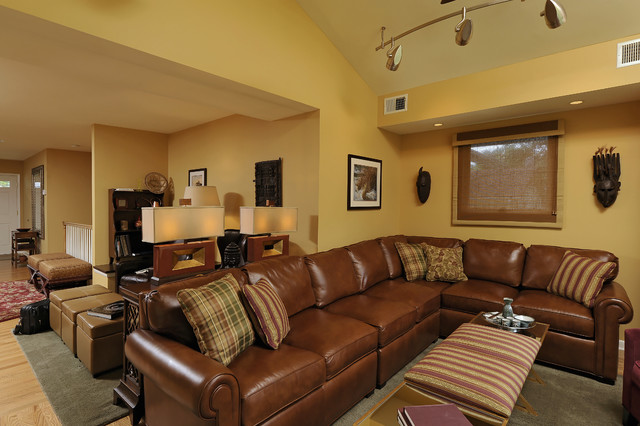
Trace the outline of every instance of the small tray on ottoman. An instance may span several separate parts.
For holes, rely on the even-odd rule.
[[[530,317],[526,317],[519,315],[514,315],[518,325],[507,325],[504,323],[505,318],[499,312],[493,311],[495,312],[487,312],[482,314],[484,320],[500,328],[516,332],[523,330],[528,330],[536,326],[536,323],[534,319]],[[513,324],[513,318],[508,318],[510,324]],[[519,318],[519,317],[528,319],[526,322]]]

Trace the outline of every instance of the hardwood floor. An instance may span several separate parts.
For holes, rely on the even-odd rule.
[[[0,425],[36,425],[40,426],[61,425],[42,390],[21,349],[12,334],[12,330],[18,320],[0,322]],[[10,260],[0,260],[0,281],[26,280],[30,277],[26,266],[12,267]],[[131,426],[130,419],[126,417],[110,424],[110,426]],[[623,352],[620,351],[618,372],[621,376],[623,369]]]
[[[13,335],[12,331],[18,319],[0,322],[0,425],[21,425],[56,426],[61,425],[39,384],[28,362]],[[29,270],[24,266],[12,267],[9,260],[0,260],[0,281],[29,280]],[[130,419],[126,417],[110,424],[116,426],[131,426]]]

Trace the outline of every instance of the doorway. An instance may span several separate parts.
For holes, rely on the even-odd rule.
[[[11,250],[11,231],[16,229],[20,226],[19,179],[19,174],[0,174],[0,255],[10,254]]]

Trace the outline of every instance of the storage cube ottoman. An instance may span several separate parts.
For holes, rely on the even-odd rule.
[[[49,297],[50,301],[50,324],[52,329],[61,337],[62,305],[64,301],[81,298],[93,295],[109,293],[109,290],[105,287],[98,285],[90,285],[88,286],[57,290],[51,293]]]
[[[85,312],[92,308],[112,303],[123,300],[122,296],[114,293],[105,293],[66,301],[62,303],[62,319],[61,323],[62,333],[62,338],[66,345],[71,349],[74,354],[77,354],[77,318],[78,314]]]
[[[72,257],[70,258],[41,261],[38,266],[39,268],[35,281],[42,280],[42,290],[47,297],[54,288],[69,287],[74,287],[86,285],[88,280],[92,278],[92,264]]]
[[[123,361],[123,317],[110,320],[89,315],[86,311],[77,315],[77,355],[80,360],[94,376],[98,374],[120,366]]]

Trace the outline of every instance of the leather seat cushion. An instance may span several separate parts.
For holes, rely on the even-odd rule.
[[[354,318],[377,328],[378,332],[378,346],[383,347],[390,343],[413,327],[415,323],[415,308],[407,303],[386,300],[361,294],[341,299],[333,303],[325,308],[326,311]]]
[[[257,424],[265,420],[285,407],[302,398],[321,386],[325,381],[325,364],[321,356],[309,351],[284,344],[276,350],[256,345],[249,347],[235,358],[228,366],[234,373],[238,381],[240,392],[243,424]]]
[[[543,290],[522,290],[512,304],[513,309],[515,313],[525,315],[532,316],[536,321],[546,323],[550,325],[550,330],[563,333],[567,333],[586,338],[594,338],[595,322],[591,310],[579,303],[563,297],[551,294]]]
[[[386,280],[368,289],[364,294],[368,296],[404,303],[414,307],[416,313],[415,322],[420,322],[430,314],[439,310],[440,306],[440,291],[422,286],[413,282],[408,282],[402,278],[393,280]]]
[[[477,313],[483,311],[501,311],[504,303],[503,297],[515,298],[518,293],[517,289],[507,285],[492,282],[473,279],[468,280],[456,283],[443,290],[441,294],[442,298],[442,307],[472,313]]]
[[[332,378],[348,367],[368,354],[376,350],[378,336],[374,328],[362,322],[351,318],[333,314],[316,308],[310,308],[289,318],[290,326],[290,331],[284,340],[284,344],[311,351],[321,356],[324,360],[327,380]]]

